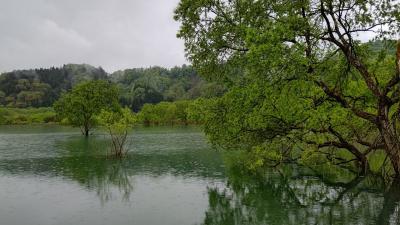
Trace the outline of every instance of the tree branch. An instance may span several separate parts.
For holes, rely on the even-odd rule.
[[[325,94],[327,95],[338,103],[344,108],[350,109],[355,115],[361,118],[365,119],[374,124],[378,123],[377,122],[377,116],[373,114],[360,110],[356,108],[348,102],[342,94],[338,91],[334,89],[329,88],[327,84],[325,82],[321,81],[315,81],[316,84],[320,87],[321,87]]]

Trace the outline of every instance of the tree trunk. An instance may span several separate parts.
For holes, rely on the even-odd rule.
[[[362,155],[361,157],[357,157],[360,164],[359,166],[361,170],[360,171],[360,175],[366,175],[370,170],[369,171],[369,166],[367,158],[365,155],[361,154]]]
[[[88,137],[89,135],[89,130],[87,129],[85,129],[85,137]]]
[[[400,178],[400,154],[399,156],[400,145],[398,142],[397,138],[395,138],[391,132],[384,128],[381,130],[381,134],[384,141],[385,146],[385,150],[391,162],[395,175],[396,178]]]
[[[381,106],[383,105],[380,106],[378,122],[380,134],[383,140],[385,147],[386,154],[387,154],[391,162],[395,175],[396,178],[400,178],[400,143],[399,139],[396,134],[395,129],[389,121],[388,108],[387,106]]]
[[[84,127],[84,134],[86,138],[89,136],[89,132],[90,128],[89,130],[89,125],[85,124]]]
[[[86,138],[89,137],[89,131],[91,127],[90,122],[90,118],[89,116],[85,116],[84,118],[83,125],[83,131],[84,131],[83,133]]]

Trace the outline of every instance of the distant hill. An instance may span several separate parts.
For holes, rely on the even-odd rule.
[[[111,80],[119,85],[122,91],[121,100],[121,104],[129,106],[133,111],[138,111],[144,103],[157,103],[161,101],[172,101],[188,99],[194,99],[199,97],[203,97],[207,98],[221,95],[225,92],[223,86],[213,83],[207,82],[198,76],[195,70],[190,66],[182,65],[184,66],[168,69],[160,67],[141,68],[129,69],[115,72],[110,75]]]
[[[108,80],[117,84],[121,90],[121,96],[120,100],[123,105],[127,106],[136,111],[140,109],[143,104],[148,103],[157,103],[161,101],[172,101],[184,99],[193,99],[199,97],[211,97],[220,95],[224,92],[224,88],[220,85],[207,82],[200,78],[191,66],[176,67],[169,69],[158,67],[128,69],[108,74],[100,67],[98,68],[85,64],[68,64],[58,68],[55,67],[26,70],[16,70],[11,72],[7,72],[0,75],[0,105],[19,108],[30,107],[41,107],[50,106],[60,97],[61,93],[70,90],[73,86],[82,81],[99,79]]]
[[[77,83],[84,80],[99,79],[107,79],[107,73],[101,68],[96,68],[92,66],[84,64],[69,64],[59,68],[54,67],[45,69],[44,68],[27,70],[17,70],[10,72],[4,73],[0,75],[0,104],[11,107],[32,107],[51,106],[55,100],[59,98],[60,94],[64,91],[68,90]]]
[[[121,91],[120,101],[123,105],[131,108],[132,110],[137,111],[146,103],[157,103],[163,101],[171,101],[203,97],[207,98],[222,95],[226,89],[223,86],[216,83],[208,82],[198,76],[195,70],[190,66],[185,65],[169,69],[161,67],[139,68],[128,69],[119,71],[109,74],[100,67],[97,68],[93,66],[85,64],[68,64],[58,68],[54,67],[26,70],[16,70],[11,72],[7,72],[0,75],[0,106],[16,107],[20,108],[29,107],[41,107],[50,106],[60,97],[61,93],[70,90],[73,86],[82,81],[88,80],[99,79],[109,80],[117,84]],[[383,41],[378,40],[365,43],[369,48],[375,52],[385,51],[386,53],[394,55],[396,50],[396,41],[392,40]]]
[[[366,43],[372,51],[376,52],[385,51],[386,53],[394,56],[396,52],[396,47],[397,41],[395,40],[377,40],[373,41],[370,41]]]

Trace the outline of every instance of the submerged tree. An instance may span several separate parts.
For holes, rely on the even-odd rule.
[[[74,87],[71,92],[62,95],[60,99],[54,104],[54,108],[59,116],[62,118],[66,118],[70,124],[81,128],[82,134],[87,137],[89,136],[89,132],[95,124],[95,117],[103,110],[115,110],[119,108],[118,97],[118,91],[115,85],[103,80],[97,80],[95,81],[90,81],[81,83]]]
[[[234,146],[250,149],[253,155],[269,156],[253,160],[255,164],[264,165],[268,158],[280,162],[286,160],[300,159],[314,163],[320,159],[336,165],[346,165],[350,162],[355,162],[361,173],[367,172],[370,167],[368,159],[372,153],[382,150],[389,160],[392,170],[396,177],[400,178],[400,139],[398,134],[400,109],[399,105],[400,97],[400,42],[395,56],[384,48],[378,51],[357,40],[358,36],[373,34],[383,40],[392,38],[399,33],[400,12],[398,1],[384,0],[309,0],[287,1],[264,0],[258,1],[182,0],[175,12],[175,19],[182,23],[178,36],[184,39],[188,57],[199,72],[210,79],[221,80],[230,86],[230,91],[222,98],[211,101],[205,116],[205,129],[212,141],[223,146]],[[385,41],[385,47],[395,48],[395,41]]]
[[[111,148],[111,153],[116,157],[121,157],[128,151],[124,148],[127,140],[129,130],[131,130],[133,125],[135,121],[135,117],[130,110],[131,109],[125,108],[115,112],[103,110],[100,114],[98,118],[101,125],[105,127],[111,138],[112,145]]]

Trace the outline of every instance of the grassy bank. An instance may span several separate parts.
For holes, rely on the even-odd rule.
[[[50,123],[54,123],[58,122],[56,116],[56,114],[52,108],[0,108],[0,125],[23,124],[31,124]]]

